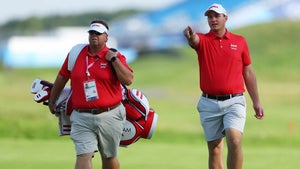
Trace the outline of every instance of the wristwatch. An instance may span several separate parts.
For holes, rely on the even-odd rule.
[[[110,62],[112,62],[116,61],[117,57],[115,56],[113,56],[110,60]]]

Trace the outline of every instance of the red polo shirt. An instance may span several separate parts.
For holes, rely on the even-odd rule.
[[[105,59],[106,51],[110,49],[106,45],[96,56],[92,56],[88,51],[88,46],[86,46],[80,53],[73,67],[72,72],[68,71],[68,56],[65,60],[64,63],[59,72],[61,76],[71,79],[72,96],[71,96],[73,108],[78,108],[82,109],[89,108],[93,108],[108,107],[118,104],[122,99],[122,93],[121,89],[120,82],[117,77],[110,62]],[[95,80],[98,94],[98,99],[91,101],[86,101],[84,89],[84,82],[90,80]],[[128,65],[125,58],[122,54],[118,53],[118,57],[123,64],[132,71],[132,69]],[[86,65],[90,65],[88,70],[90,74],[89,80],[86,71],[88,66]],[[88,59],[88,64],[86,64],[86,59]]]
[[[195,48],[198,56],[199,69],[200,81],[200,87],[203,92],[214,95],[235,94],[244,92],[243,67],[251,64],[251,61],[247,43],[244,37],[226,31],[226,34],[221,38],[217,37],[211,30],[208,34],[196,34],[199,36],[200,40],[198,47]]]

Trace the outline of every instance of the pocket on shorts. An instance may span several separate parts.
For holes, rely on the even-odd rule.
[[[204,112],[211,112],[218,111],[217,108],[218,108],[215,102],[214,101],[214,100],[209,99],[202,97],[201,96],[197,106],[197,109],[199,113]]]
[[[118,110],[117,115],[120,120],[123,121],[126,119],[126,110],[124,106],[123,105],[122,103],[118,108]]]
[[[74,109],[70,116],[70,122],[72,123],[74,120],[75,111]]]
[[[242,106],[246,107],[247,103],[246,105],[246,100],[244,96],[240,96],[235,99],[237,99],[237,103],[242,105]]]
[[[199,113],[203,111],[204,111],[205,107],[205,103],[204,105],[203,100],[201,96],[200,98],[197,105],[197,109]]]

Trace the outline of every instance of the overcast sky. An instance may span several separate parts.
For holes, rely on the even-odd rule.
[[[64,14],[81,13],[89,11],[115,11],[123,8],[128,8],[143,9],[152,10],[166,7],[167,6],[184,0],[145,0],[147,1],[139,0],[89,0],[85,1],[81,0],[8,0],[1,2],[0,9],[1,13],[0,18],[0,25],[12,19],[23,19],[27,17],[36,15],[37,16],[45,16],[57,14]]]

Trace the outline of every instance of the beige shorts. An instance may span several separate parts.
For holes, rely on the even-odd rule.
[[[230,128],[235,129],[243,133],[246,119],[246,102],[244,96],[239,96],[223,101],[219,101],[203,97],[200,98],[197,108],[200,114],[200,118],[202,126],[204,130],[206,141],[211,141],[219,139],[225,136],[225,129]]]
[[[75,145],[77,155],[85,154],[100,151],[101,155],[107,158],[112,157],[116,157],[118,153],[118,149],[124,125],[126,118],[126,114],[124,106],[122,104],[112,110],[96,115],[88,113],[80,113],[74,110],[71,115],[70,119],[71,123],[71,132],[70,136],[73,141]]]

